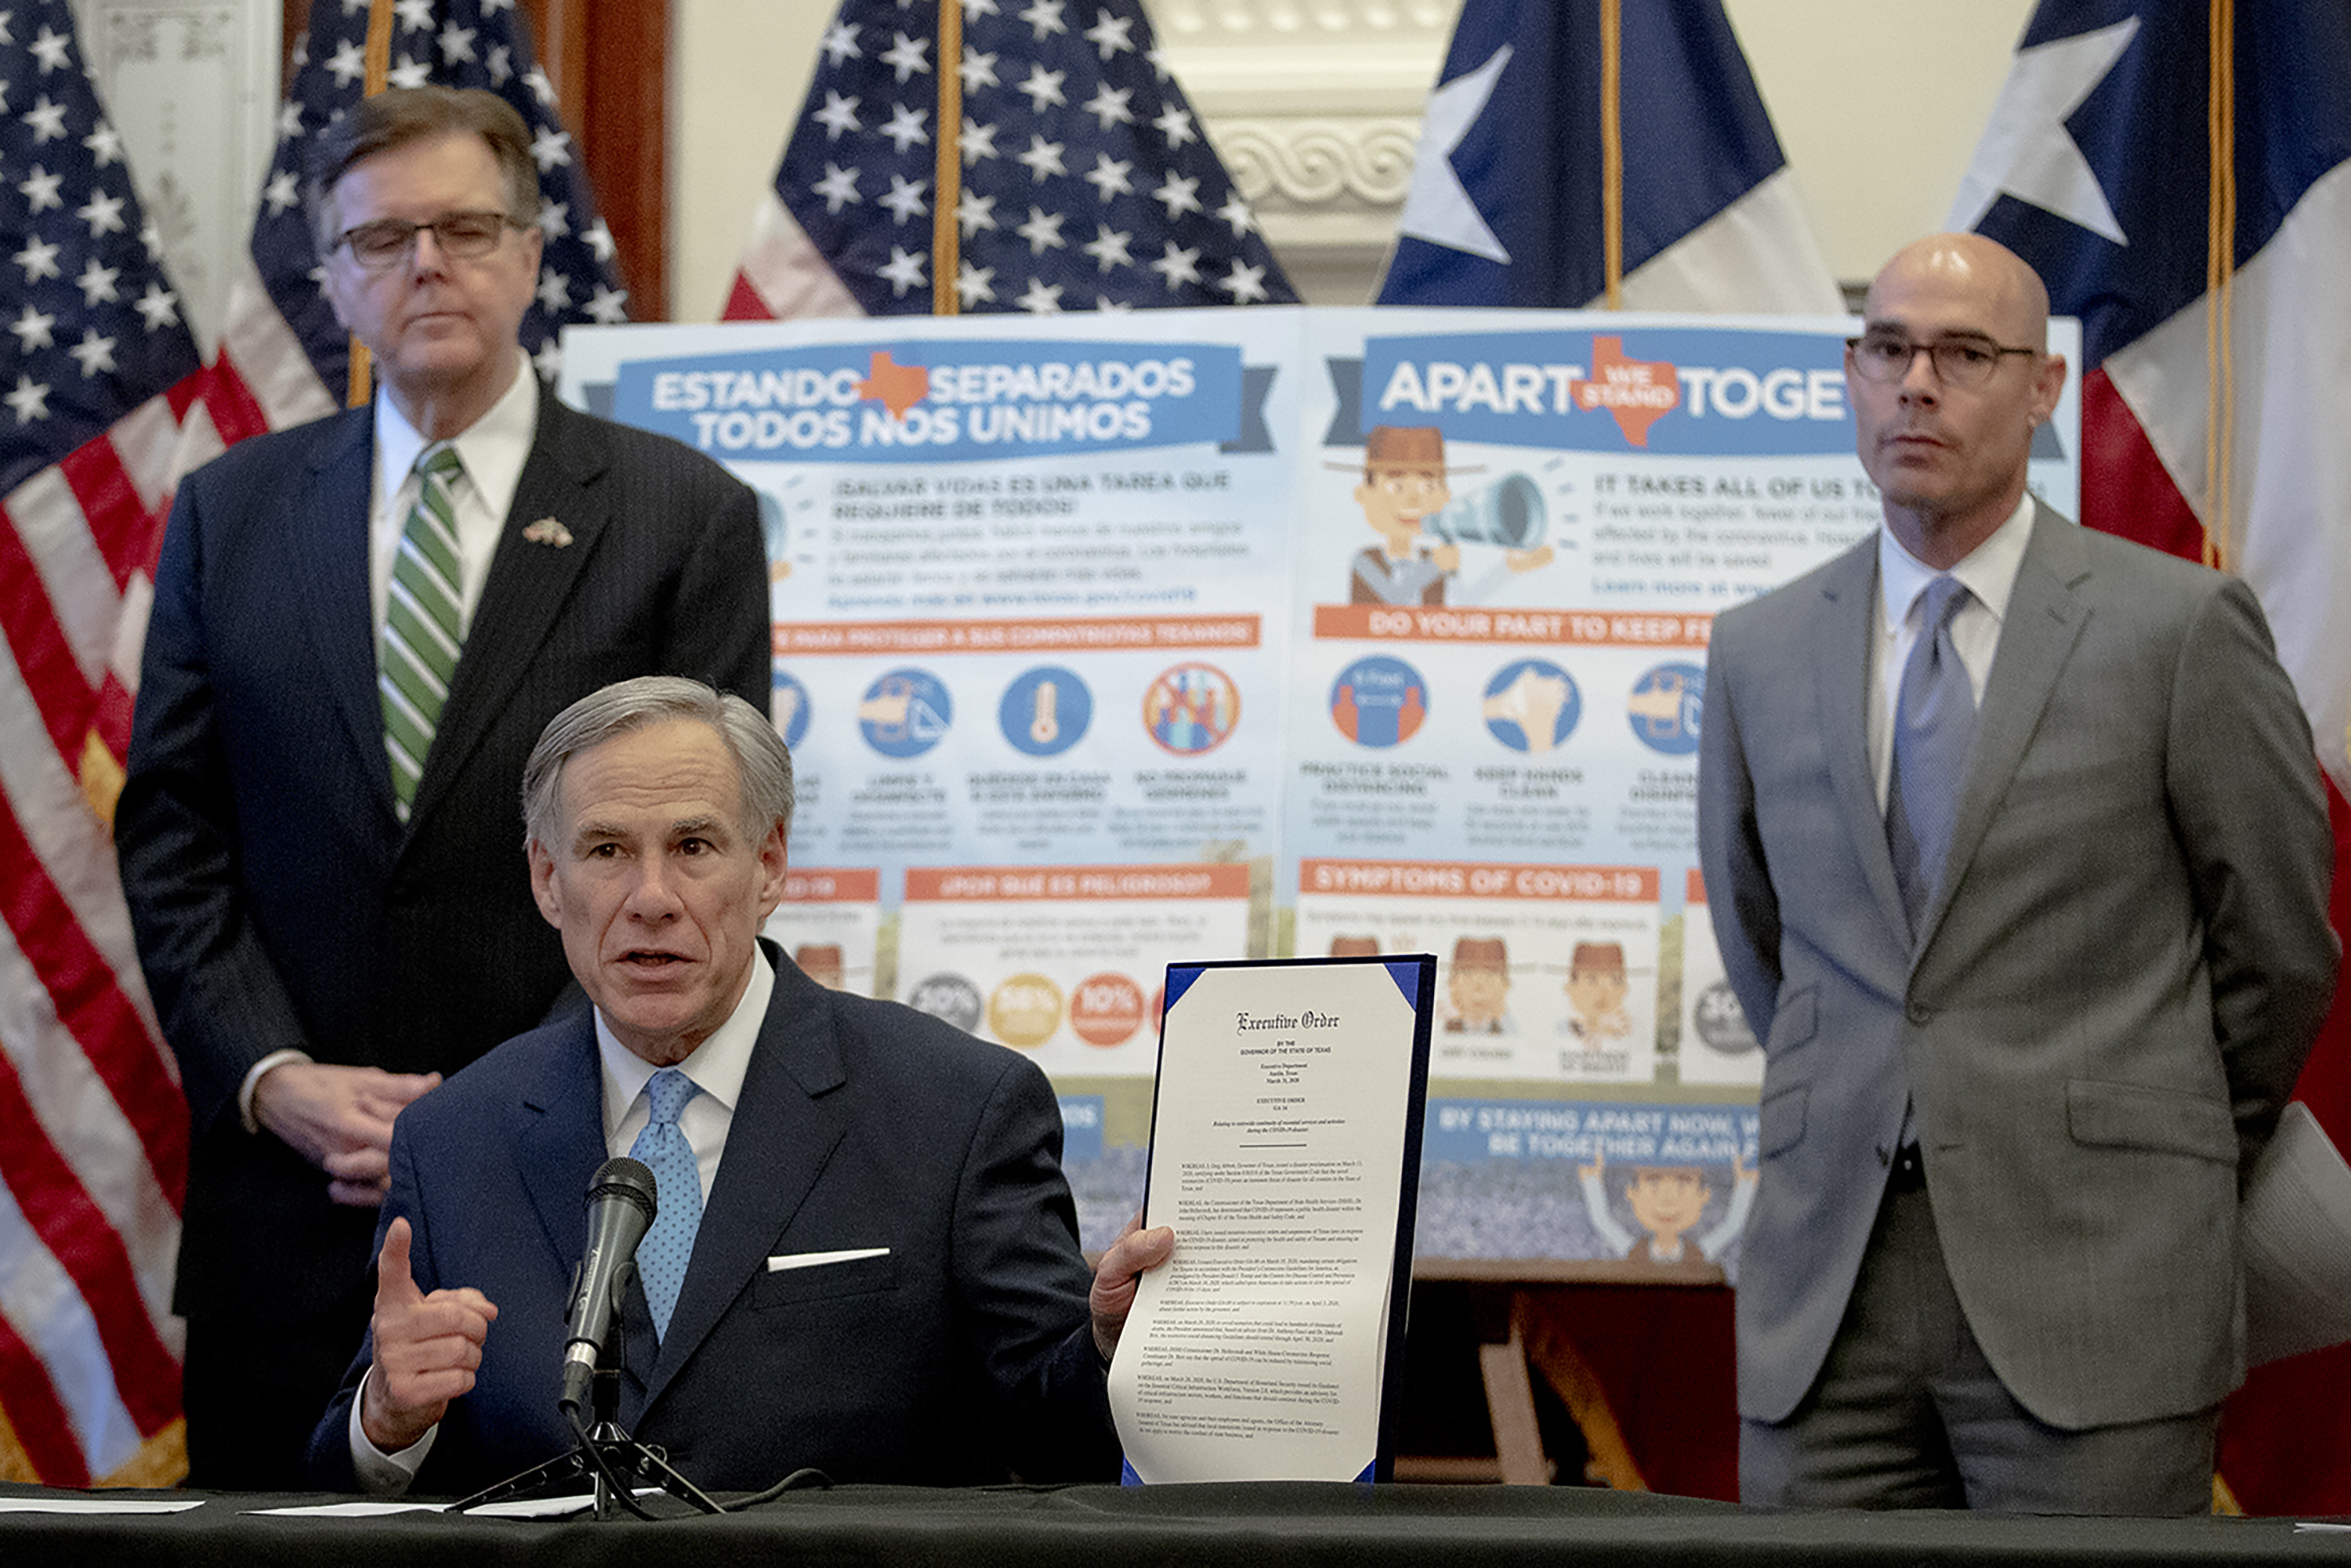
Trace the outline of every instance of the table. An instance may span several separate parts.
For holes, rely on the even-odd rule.
[[[954,1490],[859,1486],[791,1496],[748,1514],[708,1519],[543,1522],[413,1514],[358,1521],[259,1517],[243,1510],[322,1500],[211,1495],[200,1509],[172,1515],[102,1518],[0,1513],[0,1561],[37,1568],[93,1560],[123,1564],[310,1568],[346,1563],[384,1568],[559,1563],[565,1568],[651,1568],[672,1563],[715,1568],[741,1563],[903,1568],[1137,1568],[1340,1564],[1346,1568],[1503,1568],[1511,1564],[1645,1564],[2029,1563],[2085,1568],[2095,1565],[2351,1562],[2351,1533],[2299,1533],[2292,1521],[2245,1519],[2133,1521],[2009,1518],[1946,1513],[1765,1512],[1714,1501],[1585,1489],[1265,1483],[1125,1489],[1105,1486]],[[0,1487],[0,1499],[48,1495],[26,1487]]]

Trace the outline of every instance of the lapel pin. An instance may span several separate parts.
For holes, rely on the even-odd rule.
[[[573,541],[573,535],[562,523],[553,517],[546,517],[528,525],[522,531],[522,538],[530,542],[551,546],[559,549],[569,546]]]

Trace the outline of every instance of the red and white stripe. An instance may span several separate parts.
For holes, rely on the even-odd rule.
[[[186,410],[170,471],[173,483],[244,438],[321,418],[341,407],[340,394],[325,387],[297,335],[277,311],[248,255],[232,285],[224,330],[211,364],[197,377],[194,401]]]
[[[2264,247],[2234,273],[2229,315],[2237,374],[2228,526],[2220,531],[2229,564],[2256,590],[2309,716],[2322,761],[2339,791],[2351,797],[2351,275],[2342,259],[2351,237],[2351,162],[2315,181]],[[2201,498],[2207,492],[2207,298],[2106,358],[2102,369],[2120,414],[2134,421],[2181,497]],[[2197,539],[2216,520],[2199,505],[2193,509]],[[2117,517],[2113,531],[2137,534]]]
[[[109,823],[128,740],[138,658],[181,418],[195,392],[193,376],[0,500],[0,1407],[30,1476],[58,1485],[88,1484],[131,1465],[178,1419],[180,1327],[168,1310],[189,1142],[185,1108],[141,979],[115,866]]]
[[[865,313],[772,188],[763,190],[722,319],[787,319],[814,317],[861,317]]]

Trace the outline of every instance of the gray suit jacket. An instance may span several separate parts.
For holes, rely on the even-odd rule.
[[[1948,1269],[1972,1330],[2007,1388],[2041,1421],[2073,1429],[2181,1414],[2213,1405],[2241,1379],[2243,1323],[2236,1220],[2239,1181],[2273,1126],[2331,995],[2339,952],[2325,916],[2332,849],[2309,730],[2252,594],[2237,580],[2083,528],[2041,507],[2005,617],[1943,877],[1915,946],[1907,936],[1865,742],[1876,538],[1716,622],[1709,655],[1700,780],[1700,853],[1725,967],[1767,1054],[1761,1117],[1761,1188],[1744,1242],[1737,1312],[1740,1413],[1766,1422],[1786,1418],[1813,1382],[1839,1325],[1869,1236],[1907,1103],[1912,1103]]]

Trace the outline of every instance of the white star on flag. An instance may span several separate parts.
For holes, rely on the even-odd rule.
[[[890,263],[878,270],[878,275],[893,284],[893,294],[904,297],[908,291],[925,285],[925,266],[928,258],[925,253],[909,252],[902,247],[893,246]]]
[[[800,119],[785,150],[726,310],[730,316],[860,310],[876,315],[930,308],[919,277],[951,283],[960,310],[1080,308],[1094,305],[1217,306],[1296,298],[1191,110],[1164,68],[1139,0],[963,0],[960,47],[936,50],[930,0],[835,0]],[[943,207],[954,213],[960,243],[956,261],[914,266],[913,221]],[[962,94],[953,184],[942,189],[935,164],[945,143],[934,75],[952,61]],[[1161,258],[1146,270],[1135,256]]]
[[[1032,277],[1027,288],[1017,301],[1020,308],[1037,315],[1055,314],[1061,312],[1060,298],[1064,286],[1045,284],[1042,280]]]
[[[1513,51],[1505,44],[1477,70],[1441,86],[1431,94],[1426,112],[1422,141],[1399,225],[1399,232],[1507,265],[1510,256],[1467,193],[1449,158],[1480,117]]]
[[[1972,230],[2001,193],[2011,194],[2123,246],[2128,242],[2097,180],[2064,122],[2112,69],[2141,26],[2136,16],[2105,27],[2019,51],[1952,206],[1949,228]]]
[[[115,369],[114,351],[116,340],[110,337],[101,337],[95,327],[86,329],[81,342],[67,350],[80,365],[83,378],[87,379],[102,372],[112,372]]]

